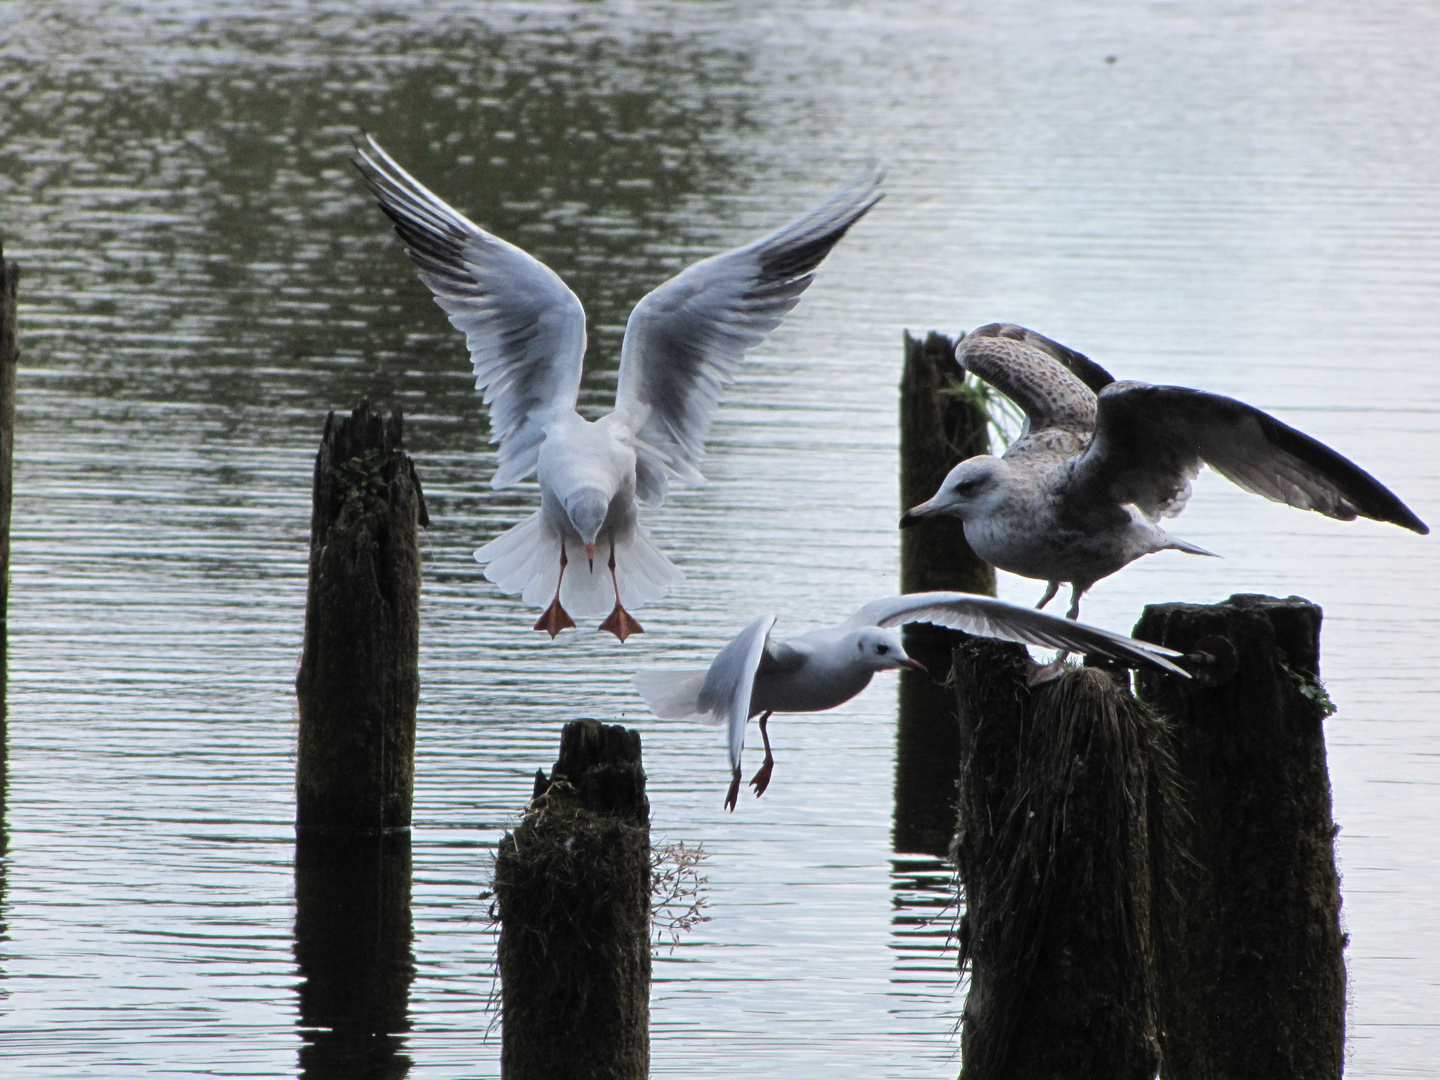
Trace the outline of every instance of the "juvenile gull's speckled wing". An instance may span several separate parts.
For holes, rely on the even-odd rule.
[[[844,235],[881,197],[877,190],[883,174],[871,166],[816,207],[752,244],[696,263],[645,296],[636,306],[627,322],[617,388],[616,415],[631,428],[638,455],[637,496],[649,506],[662,502],[670,479],[699,483],[703,444],[722,390],[733,378],[741,357],[781,321],[812,281],[815,269]]]
[[[493,442],[499,443],[498,468],[491,482],[496,489],[515,484],[535,470],[545,422],[558,413],[575,409],[586,341],[584,312],[579,300],[554,272],[522,250],[484,231],[416,180],[367,135],[368,146],[358,147],[357,167],[408,248],[406,252],[454,326],[465,334],[478,386],[490,408]]]
[[[1011,399],[1026,414],[1028,434],[1052,428],[1087,434],[1095,423],[1095,393],[1078,377],[1052,355],[1026,340],[1008,336],[992,336],[985,331],[1010,328],[998,323],[965,336],[956,347],[956,359],[962,368],[976,375]]]
[[[1259,410],[1234,399],[1189,388],[1120,381],[1100,392],[1095,436],[1075,467],[1072,497],[1087,502],[1100,499],[1133,504],[1153,519],[1180,505],[1202,461],[1241,488],[1271,500],[1345,521],[1360,517],[1392,523],[1424,535],[1429,529],[1389,489],[1353,462],[1322,443]]]

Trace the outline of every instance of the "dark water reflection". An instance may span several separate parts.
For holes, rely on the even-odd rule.
[[[0,236],[25,269],[11,620],[11,708],[0,952],[0,1057],[20,1076],[325,1073],[372,1066],[382,1075],[496,1076],[499,1043],[485,1039],[494,950],[481,899],[488,853],[555,752],[562,722],[588,714],[641,727],[657,833],[707,847],[712,920],[655,962],[655,1075],[945,1076],[958,1069],[949,1032],[958,1007],[942,861],[950,750],[897,732],[889,681],[833,713],[771,725],[781,759],[771,791],[724,814],[724,752],[714,732],[648,721],[626,680],[642,662],[697,663],[763,610],[787,633],[836,620],[896,588],[895,395],[902,333],[1014,318],[1094,354],[1119,374],[1236,393],[1356,455],[1432,521],[1440,515],[1433,421],[1440,404],[1440,228],[1434,12],[1422,5],[1051,5],[748,3],[117,4],[0,4]],[[632,302],[681,265],[774,226],[874,153],[891,167],[890,196],[835,252],[797,310],[744,369],[710,439],[709,487],[680,495],[651,521],[688,578],[624,648],[589,631],[537,642],[527,613],[485,583],[469,552],[533,507],[534,490],[489,491],[493,460],[464,352],[349,167],[350,140],[363,128],[458,207],[551,263],[592,316],[586,406],[609,405],[622,325]],[[1150,561],[1096,587],[1086,617],[1123,630],[1148,600],[1219,600],[1233,591],[1302,592],[1326,606],[1325,677],[1342,711],[1329,726],[1355,991],[1352,1075],[1424,1074],[1438,1030],[1425,1010],[1440,948],[1434,853],[1438,587],[1421,539],[1306,519],[1203,479],[1178,532],[1227,559]],[[295,860],[293,684],[302,624],[310,468],[324,415],[361,397],[402,408],[434,524],[426,533],[415,829],[404,905],[394,858],[361,888]],[[1034,583],[1006,580],[1001,595],[1033,604]]]

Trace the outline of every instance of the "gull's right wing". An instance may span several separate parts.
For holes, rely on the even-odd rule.
[[[731,767],[738,770],[744,743],[745,731],[750,714],[750,704],[756,675],[764,655],[770,632],[776,621],[775,615],[759,617],[720,650],[709,667],[698,697],[698,710],[719,719],[723,717],[728,727]]]
[[[585,317],[580,301],[554,272],[522,250],[484,231],[417,181],[367,135],[368,146],[357,146],[357,167],[407,247],[406,252],[454,326],[465,334],[478,386],[491,410],[493,441],[499,443],[499,464],[491,485],[500,489],[522,480],[536,468],[544,425],[553,415],[575,409],[586,342]]]

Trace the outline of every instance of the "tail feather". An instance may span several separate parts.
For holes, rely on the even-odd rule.
[[[561,538],[545,525],[538,511],[474,552],[477,561],[486,565],[485,576],[508,595],[520,594],[527,605],[543,609],[553,600],[560,571]],[[628,609],[638,609],[646,603],[660,598],[684,576],[652,541],[648,529],[638,525],[631,536],[616,543],[615,556],[621,603]],[[576,543],[566,547],[567,563],[560,593],[561,604],[574,619],[608,615],[616,600],[608,566],[610,553],[601,546],[592,567]]]
[[[637,672],[632,678],[632,682],[654,715],[662,719],[692,719],[715,725],[723,724],[727,718],[709,711],[703,712],[699,709],[698,700],[708,669],[688,670],[646,668]]]

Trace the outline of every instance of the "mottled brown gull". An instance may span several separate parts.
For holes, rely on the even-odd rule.
[[[1117,381],[1087,357],[1031,331],[1010,324],[991,324],[968,334],[955,349],[958,363],[1015,401],[1026,416],[1025,429],[1000,458],[984,454],[960,463],[948,474],[935,496],[903,514],[901,528],[938,514],[959,517],[974,552],[998,568],[1049,583],[1038,607],[1050,602],[1062,582],[1072,585],[1070,617],[1077,618],[1081,596],[1091,585],[1145,554],[1165,550],[1212,554],[1161,530],[1156,522],[1182,511],[1200,467],[1207,464],[1241,488],[1271,500],[1345,521],[1361,517],[1393,523],[1424,535],[1429,530],[1391,491],[1354,463],[1318,441],[1259,410],[1234,399],[1183,387]]]
[[[766,724],[772,712],[812,712],[835,708],[863,691],[877,671],[904,667],[925,670],[908,656],[896,628],[909,623],[931,623],[999,639],[1064,650],[1099,654],[1126,663],[1190,677],[1166,657],[1179,655],[1172,650],[989,597],[953,592],[929,592],[890,597],[870,602],[844,622],[781,641],[771,635],[776,616],[760,616],[721,649],[707,669],[643,668],[632,680],[654,715],[663,719],[690,719],[728,727],[732,777],[725,808],[734,809],[741,780],[740,764],[748,718],[758,715],[766,759],[752,780],[757,797],[766,791],[774,764]]]
[[[662,505],[671,481],[699,483],[703,445],[721,394],[743,358],[793,307],[832,248],[877,201],[881,173],[871,166],[809,211],[747,246],[698,262],[643,297],[632,311],[623,338],[614,411],[592,422],[576,411],[586,339],[586,319],[580,302],[558,275],[522,250],[486,232],[415,180],[371,138],[358,151],[357,165],[452,325],[466,335],[477,383],[490,410],[499,463],[491,486],[510,487],[535,472],[540,488],[540,510],[475,552],[491,582],[544,611],[534,628],[555,635],[581,617],[610,613],[600,626],[621,640],[643,629],[627,610],[661,597],[682,576],[638,521],[638,505]]]

